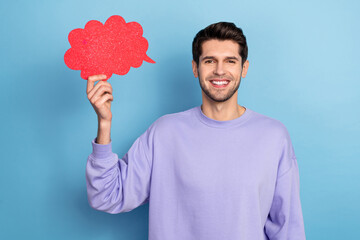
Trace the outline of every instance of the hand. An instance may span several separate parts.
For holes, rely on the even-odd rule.
[[[88,81],[87,86],[87,96],[95,111],[98,117],[99,122],[111,122],[112,118],[111,107],[111,101],[113,101],[112,88],[111,84],[106,81],[102,81],[107,77],[101,73],[100,75],[94,75],[89,77],[87,81]],[[100,81],[94,85],[95,81]]]

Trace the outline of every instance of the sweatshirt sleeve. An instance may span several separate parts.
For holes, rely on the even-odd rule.
[[[92,142],[93,152],[88,156],[86,168],[86,177],[88,201],[91,207],[95,209],[113,214],[130,211],[139,206],[144,204],[148,201],[151,172],[151,158],[150,160],[151,152],[149,129],[137,138],[128,151],[120,160],[118,155],[112,152],[112,142],[105,145],[97,144],[93,138]]]
[[[265,232],[270,240],[306,240],[301,204],[300,197],[300,190],[299,171],[297,162],[293,147],[288,134],[286,131],[286,136],[285,143],[283,147],[278,169],[278,173],[272,205],[267,219],[265,225]]]

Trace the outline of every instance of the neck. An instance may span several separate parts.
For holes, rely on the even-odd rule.
[[[208,102],[203,102],[202,106],[201,104],[201,109],[204,114],[208,117],[215,120],[222,121],[226,121],[235,119],[239,117],[244,113],[246,109],[242,106],[238,105],[235,101],[235,103],[226,102],[213,104],[206,103]]]

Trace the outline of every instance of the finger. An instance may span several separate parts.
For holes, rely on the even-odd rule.
[[[100,82],[96,83],[95,88],[94,86],[90,92],[88,92],[88,98],[89,100],[98,89],[100,87],[103,85],[107,86],[111,88],[111,94],[112,92],[112,88],[111,84],[106,81],[98,81]]]
[[[101,86],[105,86],[111,89],[110,90],[109,92],[112,93],[112,88],[111,84],[105,81],[99,81],[95,86],[88,94],[88,99],[91,99],[92,97]]]
[[[90,100],[90,99],[94,98],[94,95],[97,98],[104,94],[104,93],[108,93],[112,94],[113,91],[111,85],[110,86],[106,84],[101,81],[99,82],[98,82],[88,95],[88,99]]]
[[[88,95],[89,100],[93,103],[95,102],[105,94],[108,94],[112,95],[112,88],[108,87],[110,86],[103,85],[99,85],[101,86],[94,86],[98,88],[93,92],[89,93],[89,97]]]
[[[86,89],[87,94],[91,91],[94,86],[94,82],[101,80],[106,79],[106,75],[102,74],[98,74],[100,75],[95,75],[88,77],[87,86],[87,91]]]
[[[104,103],[110,100],[111,101],[113,101],[113,95],[110,94],[106,94],[104,95],[95,102],[94,105],[98,106],[96,107],[101,107]]]

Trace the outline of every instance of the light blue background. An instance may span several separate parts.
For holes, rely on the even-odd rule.
[[[148,239],[148,204],[127,213],[113,215],[93,210],[87,203],[85,176],[86,159],[91,152],[91,141],[97,134],[97,117],[86,96],[86,81],[80,78],[80,71],[68,70],[62,57],[69,47],[67,36],[72,29],[81,28],[90,20],[104,21],[112,15],[122,15],[126,21],[138,21],[142,26],[149,43],[148,56],[155,60],[156,64],[145,63],[139,68],[132,68],[126,76],[114,76],[109,80],[114,90],[112,138],[114,151],[120,156],[124,155],[137,137],[162,115],[185,110],[201,104],[201,90],[191,71],[191,43],[197,31],[214,22],[231,21],[242,27],[248,40],[250,68],[239,89],[239,104],[281,121],[286,125],[292,139],[300,170],[301,196],[307,239],[355,239],[359,229],[360,171],[360,108],[359,14],[360,6],[358,1],[142,1],[0,1],[1,126],[0,199],[0,239]]]

